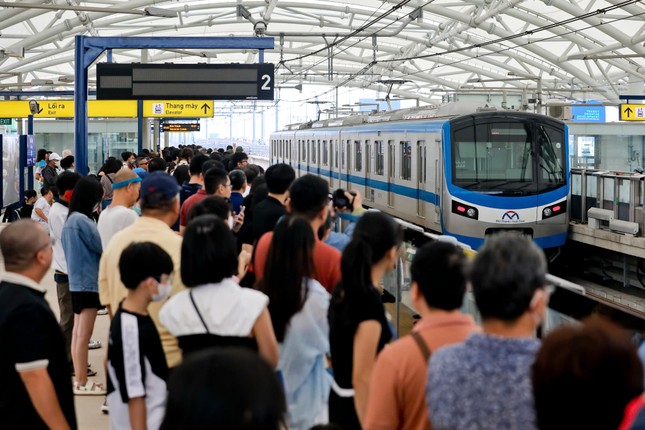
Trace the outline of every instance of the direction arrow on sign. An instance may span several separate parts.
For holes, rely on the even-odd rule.
[[[144,117],[184,117],[189,118],[206,117],[208,118],[213,117],[213,101],[185,100],[158,100],[154,101],[144,101]]]
[[[645,104],[620,104],[620,120],[629,121],[645,121]]]

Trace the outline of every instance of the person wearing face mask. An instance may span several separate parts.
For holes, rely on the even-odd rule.
[[[433,353],[429,361],[426,396],[432,428],[469,429],[513,429],[536,430],[536,419],[531,384],[531,368],[541,343],[535,336],[546,311],[551,287],[546,282],[547,266],[543,251],[528,237],[510,233],[502,233],[488,237],[475,259],[470,276],[475,302],[481,315],[483,332],[472,334],[462,344],[446,346]]]
[[[168,298],[172,288],[169,280],[174,268],[172,257],[159,246],[150,242],[139,242],[131,244],[123,250],[119,260],[119,269],[122,282],[128,291],[125,299],[121,302],[111,323],[109,337],[108,364],[108,394],[107,398],[112,429],[158,429],[165,414],[165,407],[167,388],[168,368],[159,334],[148,312],[148,305],[152,302],[160,302]]]
[[[56,181],[58,175],[57,166],[61,159],[60,155],[56,153],[51,153],[47,161],[46,166],[42,169],[41,173],[42,177],[42,185],[50,189],[55,189]]]

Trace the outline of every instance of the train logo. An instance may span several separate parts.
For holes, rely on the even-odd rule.
[[[520,214],[512,210],[508,210],[510,211],[507,211],[502,215],[501,220],[495,220],[499,223],[519,223],[524,221],[520,219]]]

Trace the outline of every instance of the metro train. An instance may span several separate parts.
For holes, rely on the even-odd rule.
[[[494,110],[464,114],[455,112],[455,107],[432,110],[417,108],[341,118],[291,125],[271,135],[271,163],[287,163],[295,168],[298,176],[309,173],[321,176],[329,182],[331,190],[338,188],[361,191],[366,206],[378,209],[434,232],[450,235],[475,249],[481,246],[486,236],[501,230],[513,230],[530,235],[541,248],[560,247],[566,242],[569,223],[570,178],[568,160],[568,129],[566,124],[547,116],[522,112]]]

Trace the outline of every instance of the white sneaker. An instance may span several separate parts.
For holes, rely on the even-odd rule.
[[[96,340],[90,340],[88,344],[88,349],[92,350],[93,349],[98,349],[102,346],[100,341]]]

